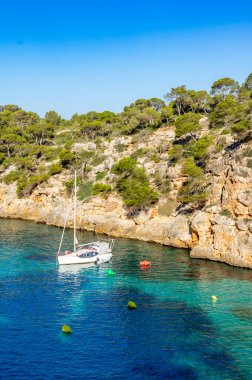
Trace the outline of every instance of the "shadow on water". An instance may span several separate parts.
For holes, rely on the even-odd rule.
[[[111,319],[120,309],[123,320],[123,330],[125,335],[120,338],[126,340],[129,356],[134,346],[134,355],[133,360],[127,357],[133,372],[142,374],[144,378],[167,379],[189,379],[208,378],[218,378],[218,373],[222,373],[224,379],[241,379],[242,375],[237,368],[235,358],[230,354],[229,349],[220,344],[218,337],[218,332],[208,317],[207,313],[201,307],[192,307],[183,302],[178,302],[173,300],[161,302],[154,297],[142,293],[134,287],[127,288],[123,287],[112,289],[109,296],[112,300],[113,304],[117,304],[117,308],[111,311]],[[132,296],[137,305],[137,311],[125,312],[124,306]],[[202,368],[201,377],[199,377],[198,365]],[[135,354],[143,351],[145,346],[144,356]],[[92,315],[96,310],[89,309]],[[111,331],[112,336],[115,331]]]

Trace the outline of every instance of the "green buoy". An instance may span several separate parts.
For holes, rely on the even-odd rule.
[[[128,303],[128,309],[133,310],[137,308],[137,305],[134,303],[136,302],[130,301]]]
[[[115,276],[116,274],[113,270],[109,269],[106,271],[106,272],[108,276]]]
[[[67,325],[63,325],[62,328],[62,332],[66,334],[71,334],[72,332],[71,328]]]

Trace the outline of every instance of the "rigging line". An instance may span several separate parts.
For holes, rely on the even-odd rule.
[[[68,209],[65,217],[63,229],[60,242],[59,248],[57,254],[58,257],[61,249],[61,248],[63,240],[63,238],[66,226],[68,219],[68,218],[70,211],[70,206],[69,209]],[[71,198],[72,198],[74,190],[74,184],[72,190],[71,194]]]

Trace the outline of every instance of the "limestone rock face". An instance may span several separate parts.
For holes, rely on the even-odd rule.
[[[228,161],[221,161],[217,159],[211,168],[212,174],[212,192],[211,203],[213,200],[216,204],[205,207],[205,212],[198,212],[193,216],[191,225],[192,231],[198,236],[198,244],[191,250],[190,257],[205,258],[212,260],[221,261],[232,265],[252,268],[252,239],[251,228],[252,180],[252,173],[251,169],[247,168],[243,171],[242,165],[237,165],[236,160],[232,159]]]
[[[73,146],[73,151],[83,151],[81,150],[95,151],[97,147],[96,148],[96,144],[92,142],[87,142],[89,143],[75,143]]]
[[[212,235],[210,218],[209,217],[211,214],[199,211],[192,219],[191,226],[192,231],[195,235],[199,243],[199,240],[201,244],[204,245],[212,244],[213,240],[213,236]]]

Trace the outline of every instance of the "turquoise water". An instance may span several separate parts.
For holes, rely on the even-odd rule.
[[[113,262],[109,265],[89,268],[64,266],[60,268],[56,265],[55,257],[62,229],[23,221],[0,220],[0,313],[1,333],[0,356],[0,379],[7,379],[163,379],[252,379],[252,271],[246,270],[208,261],[190,259],[187,251],[165,247],[159,245],[122,239],[116,239]],[[144,258],[152,262],[152,269],[140,270],[138,262]],[[64,336],[61,331],[62,324],[69,324],[74,332],[69,336]],[[87,242],[96,238],[92,233],[82,232],[82,240]],[[135,301],[138,307],[133,312],[126,309],[129,300]],[[65,248],[69,248],[73,232],[67,230]],[[106,271],[109,267],[116,273],[116,277],[108,277]],[[219,299],[213,303],[211,295],[216,295]]]

